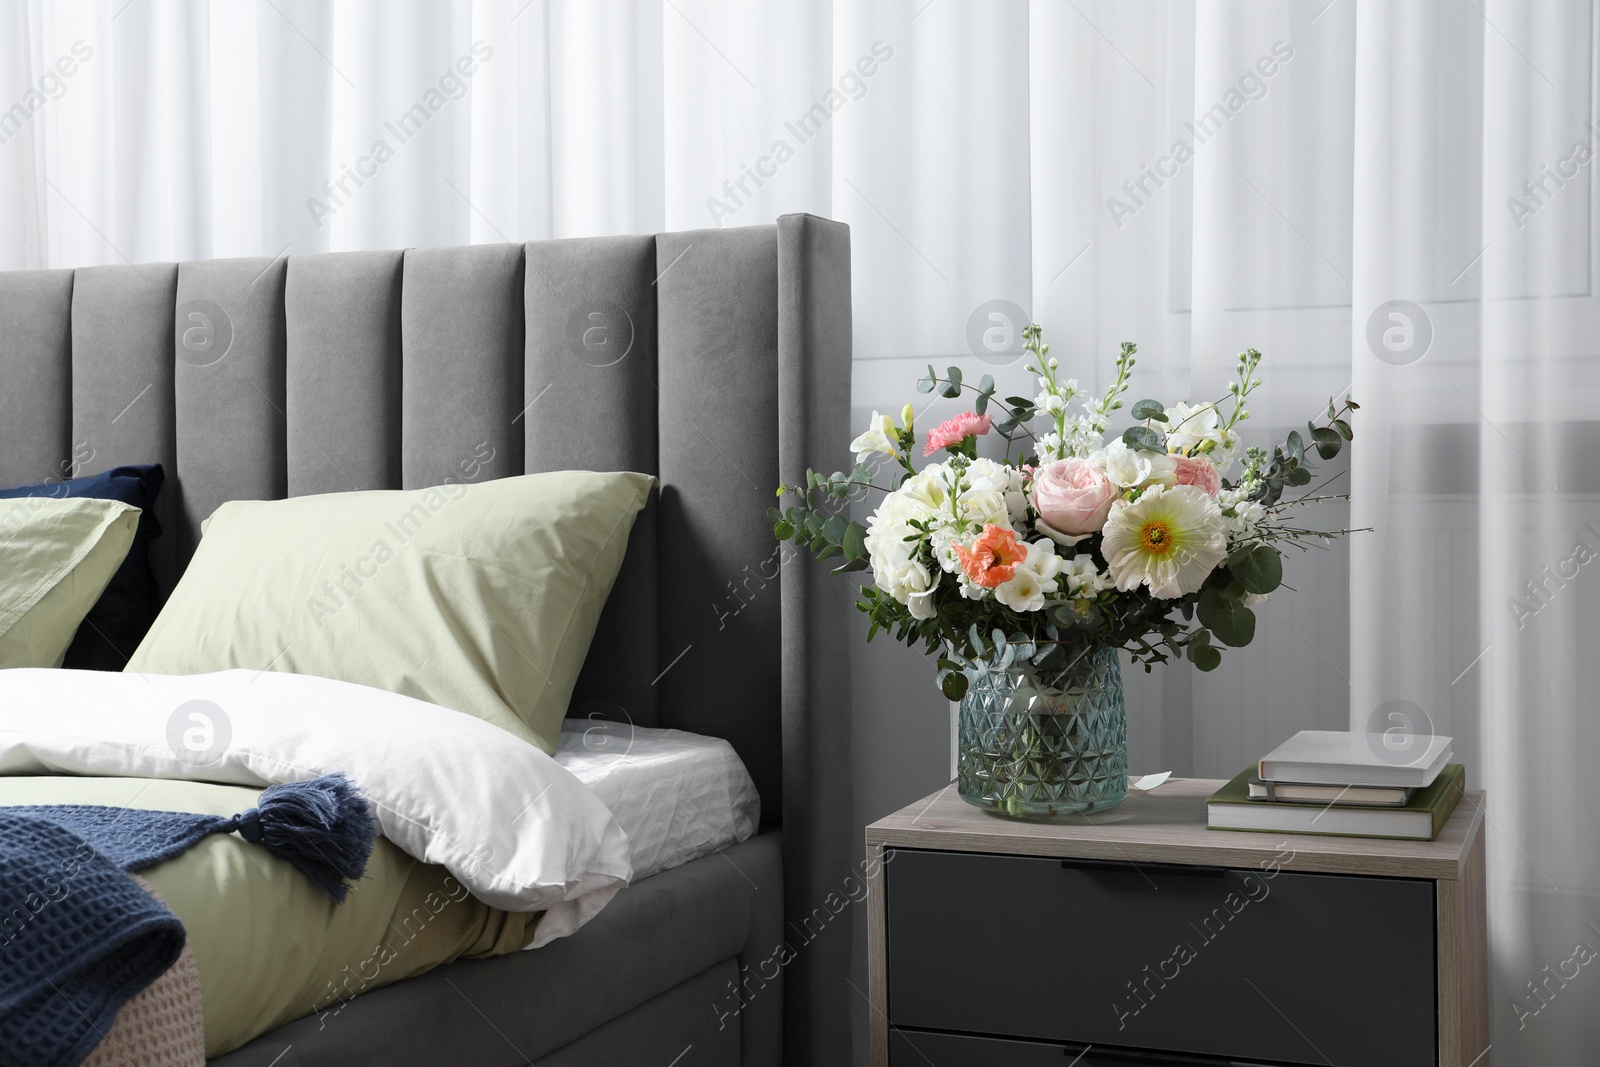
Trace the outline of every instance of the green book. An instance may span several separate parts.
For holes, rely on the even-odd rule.
[[[1208,829],[1298,833],[1324,835],[1420,840],[1434,840],[1464,793],[1465,773],[1462,764],[1448,764],[1429,787],[1419,789],[1405,806],[1312,805],[1307,803],[1249,799],[1249,782],[1258,770],[1254,763],[1207,800]]]

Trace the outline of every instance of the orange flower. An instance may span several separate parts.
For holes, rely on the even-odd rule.
[[[1029,546],[1019,543],[1011,527],[988,523],[971,549],[956,543],[954,550],[961,567],[969,579],[979,586],[992,589],[1014,578],[1016,565],[1026,560]]]

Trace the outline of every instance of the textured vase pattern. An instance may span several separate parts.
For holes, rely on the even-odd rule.
[[[1010,655],[970,664],[965,672],[970,686],[960,704],[958,738],[958,793],[967,801],[1002,815],[1020,818],[1049,818],[1107,808],[1127,796],[1126,726],[1122,680],[1116,649],[1102,648],[1077,654],[1070,666],[1053,670],[1036,668],[1023,657]]]

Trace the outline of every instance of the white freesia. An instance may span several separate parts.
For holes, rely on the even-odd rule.
[[[1062,571],[1064,562],[1061,556],[1057,555],[1050,540],[1041,539],[1028,544],[1027,558],[1017,565],[1019,570],[1025,569],[1036,576],[1048,586],[1046,592],[1055,592],[1055,580]]]
[[[1103,449],[1090,456],[1090,461],[1103,469],[1108,480],[1120,488],[1131,489],[1151,484],[1171,485],[1176,477],[1176,463],[1170,456],[1134,449],[1119,439],[1113,441]]]
[[[1194,486],[1182,485],[1173,487],[1156,486],[1146,490],[1137,501],[1113,504],[1103,531],[1102,551],[1118,590],[1126,593],[1144,585],[1158,598],[1173,599],[1197,592],[1227,553],[1221,510],[1208,494]]]
[[[1221,416],[1215,404],[1209,402],[1192,406],[1182,401],[1166,409],[1166,441],[1169,450],[1187,453],[1209,441],[1213,449],[1225,444],[1221,425]]]
[[[1000,584],[994,591],[996,599],[1018,613],[1042,610],[1045,603],[1045,583],[1041,581],[1038,575],[1025,567],[1018,566],[1013,578]]]
[[[855,453],[857,463],[863,463],[873,454],[897,455],[897,451],[891,435],[897,430],[893,418],[874,411],[866,431],[852,441],[850,447]]]

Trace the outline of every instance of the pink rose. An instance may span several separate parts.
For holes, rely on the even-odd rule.
[[[1042,465],[1034,474],[1031,501],[1046,525],[1060,534],[1080,537],[1098,532],[1104,524],[1110,508],[1120,495],[1120,489],[1106,478],[1103,472],[1084,459],[1071,457]]]
[[[1219,494],[1221,489],[1221,477],[1217,467],[1209,459],[1198,457],[1190,457],[1179,454],[1171,457],[1175,463],[1176,485],[1189,485],[1199,488],[1215,499]]]
[[[941,449],[961,444],[964,439],[969,436],[986,434],[991,427],[992,417],[987,413],[980,415],[967,411],[942,423],[928,432],[923,456],[930,456]]]

